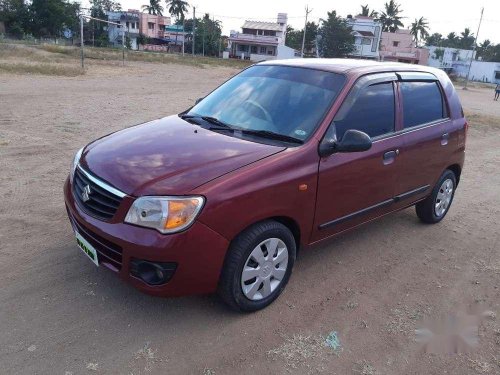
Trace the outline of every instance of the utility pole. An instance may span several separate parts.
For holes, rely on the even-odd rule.
[[[482,21],[484,10],[484,6],[481,11],[481,14],[479,23],[475,39],[473,49],[472,54],[467,73],[466,80],[465,84],[463,88],[465,90],[467,90],[467,86],[469,79],[470,72],[475,53],[477,46],[479,32]]]
[[[310,11],[307,4],[305,11],[306,11],[305,21],[305,25],[304,28],[302,45],[301,52],[301,57],[304,57],[305,38],[306,36],[307,22],[308,14],[312,12],[312,8]]]
[[[83,70],[84,68],[84,44],[83,25],[83,16],[80,16],[80,27],[81,51],[81,64]]]
[[[193,6],[193,22],[192,39],[192,55],[194,58],[195,54],[195,41],[196,23],[196,19],[195,12],[196,8],[197,7]]]
[[[122,59],[123,67],[125,64],[125,28],[122,33]]]

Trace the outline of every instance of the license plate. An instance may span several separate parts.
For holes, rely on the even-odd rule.
[[[78,233],[75,233],[78,246],[92,261],[97,267],[99,265],[98,260],[97,253],[94,247],[84,238]]]

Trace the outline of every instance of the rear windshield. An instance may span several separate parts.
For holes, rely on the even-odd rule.
[[[247,69],[219,87],[191,109],[188,113],[190,115],[214,117],[228,124],[246,129],[257,130],[266,130],[304,140],[308,139],[315,130],[343,87],[345,80],[345,76],[334,73],[304,68],[269,65],[258,65]]]

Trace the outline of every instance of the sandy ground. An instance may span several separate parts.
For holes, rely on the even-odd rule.
[[[229,68],[203,69],[176,65],[130,64],[125,68],[113,66],[91,66],[88,75],[75,78],[0,75],[0,374],[251,374],[255,373],[300,374],[451,374],[500,373],[500,250],[499,238],[500,204],[500,102],[492,102],[492,90],[476,89],[461,93],[464,107],[471,116],[466,165],[451,211],[442,223],[430,227],[419,223],[412,208],[389,216],[336,239],[322,248],[301,254],[286,291],[270,308],[247,316],[229,311],[215,296],[163,299],[147,296],[126,285],[104,268],[97,269],[77,248],[63,205],[62,188],[74,152],[83,144],[112,131],[179,111],[236,72]],[[479,326],[479,345],[470,351],[457,354],[428,354],[415,340],[415,329],[422,327],[424,320],[472,310],[486,312]],[[336,331],[335,349],[323,345],[325,337]],[[477,112],[487,113],[488,117],[478,117]]]

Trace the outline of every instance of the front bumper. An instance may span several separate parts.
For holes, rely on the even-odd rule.
[[[99,244],[98,253],[101,265],[106,267],[117,273],[120,277],[145,293],[160,296],[176,296],[194,294],[212,293],[216,290],[225,255],[229,245],[228,241],[222,236],[205,225],[197,221],[188,229],[180,233],[164,235],[152,229],[143,228],[123,223],[123,219],[133,200],[130,196],[124,198],[113,220],[106,222],[94,218],[85,213],[76,203],[73,196],[68,177],[64,186],[64,193],[66,206],[73,229],[79,231],[84,237],[92,236]],[[164,262],[173,263],[177,265],[174,275],[165,285],[149,285],[140,279],[131,275],[131,262],[132,258],[156,262]]]

